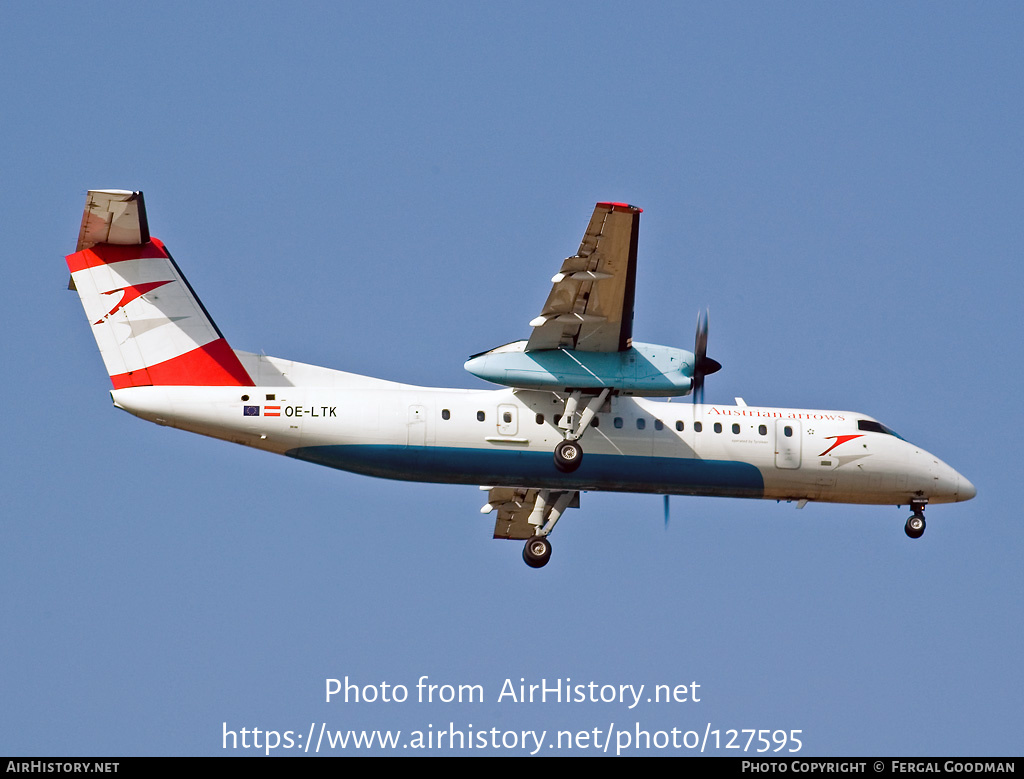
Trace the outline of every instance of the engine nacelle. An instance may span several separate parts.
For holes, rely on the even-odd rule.
[[[693,352],[660,345],[634,343],[629,349],[619,352],[595,352],[561,349],[526,351],[527,341],[518,341],[472,356],[465,364],[466,370],[478,377],[497,384],[524,389],[561,391],[574,390],[599,390],[609,387],[624,395],[663,397],[682,396],[691,392],[694,357]]]

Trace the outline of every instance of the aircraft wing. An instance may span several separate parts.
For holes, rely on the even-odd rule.
[[[482,513],[489,513],[496,508],[498,512],[493,537],[497,539],[526,540],[534,536],[546,518],[540,516],[534,517],[535,522],[530,522],[541,490],[534,488],[519,488],[493,487],[488,489],[488,503],[481,509]],[[548,498],[551,503],[555,503],[560,497],[570,494],[570,491],[549,491]],[[572,491],[566,507],[579,508],[578,492]]]
[[[630,347],[635,288],[639,219],[642,209],[623,203],[597,203],[577,254],[564,260],[559,272],[552,278],[553,286],[540,315],[530,322],[533,332],[526,347],[527,351],[565,348],[584,351],[605,352],[622,351]]]

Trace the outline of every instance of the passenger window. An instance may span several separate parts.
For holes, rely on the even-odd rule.
[[[717,433],[721,433],[722,431],[722,424],[718,422],[714,423],[714,432]]]
[[[759,425],[758,430],[759,434],[763,436],[767,435],[767,429],[766,425],[761,424],[763,425]]]
[[[482,422],[485,421],[485,412],[481,410],[479,411],[478,411],[476,416],[478,421]]]
[[[644,430],[645,428],[645,419],[643,418],[638,418],[636,421],[636,425],[638,430]]]
[[[510,424],[512,421],[512,414],[509,411],[503,412],[503,422],[506,424]]]
[[[664,426],[664,425],[661,419],[656,419],[654,425],[655,425],[655,429],[659,431],[663,430]]]
[[[441,413],[442,419],[445,420],[449,420],[450,418],[450,411],[447,409],[443,409]]]
[[[617,429],[621,429],[623,426],[623,421],[621,417],[615,417],[613,421],[614,427]]]
[[[739,434],[740,432],[740,426],[737,422],[732,425],[732,430],[733,434]]]
[[[681,420],[677,420],[675,423],[675,429],[680,432],[684,430],[684,424]]]
[[[599,427],[599,420],[598,416],[595,415],[592,419],[591,423],[590,423],[592,427],[596,428]]]
[[[792,437],[793,433],[793,428],[789,426],[785,426],[787,427],[784,427],[784,435],[787,437]]]
[[[699,422],[694,422],[694,429],[696,433],[702,432],[702,423],[698,421]]]
[[[544,423],[544,415],[539,413],[535,416],[536,424],[541,425]]]

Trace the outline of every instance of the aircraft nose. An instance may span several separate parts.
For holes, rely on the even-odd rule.
[[[963,476],[958,474],[958,484],[957,501],[966,501],[975,497],[977,493],[976,489],[972,483]]]
[[[928,469],[929,471],[931,488],[928,493],[933,502],[960,502],[972,499],[976,494],[976,490],[973,484],[953,468],[932,455],[926,454],[930,462]]]

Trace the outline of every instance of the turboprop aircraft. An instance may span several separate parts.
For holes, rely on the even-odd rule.
[[[577,252],[563,261],[529,337],[470,357],[466,369],[505,388],[485,391],[421,387],[231,349],[162,242],[150,236],[142,192],[95,190],[88,192],[77,249],[66,261],[113,385],[113,405],[146,420],[360,474],[414,481],[486,485],[485,514],[497,510],[494,538],[525,540],[524,561],[533,568],[545,566],[551,555],[550,533],[567,508],[578,507],[580,491],[593,490],[785,500],[911,506],[904,532],[913,539],[923,535],[925,505],[970,500],[976,488],[954,469],[863,413],[749,406],[738,397],[734,406],[703,403],[704,378],[722,367],[707,355],[707,315],[699,316],[694,351],[632,341],[632,326],[640,209],[626,203],[598,202]],[[655,401],[689,394],[693,403]]]

